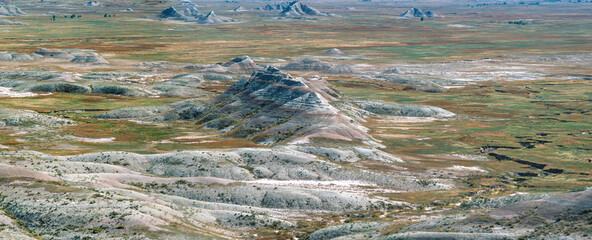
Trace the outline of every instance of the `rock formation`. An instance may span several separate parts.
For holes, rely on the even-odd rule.
[[[100,2],[96,1],[90,1],[86,3],[86,6],[93,7],[100,6],[101,4]]]
[[[99,55],[96,53],[79,53],[74,55],[75,57],[69,62],[78,63],[85,63],[104,64],[108,64],[109,62],[104,59]]]
[[[67,126],[76,124],[74,121],[62,118],[40,114],[33,111],[27,110],[18,110],[7,108],[0,107],[0,127],[30,126],[33,125],[49,127],[56,127]]]
[[[330,88],[325,80],[312,80],[296,79],[274,67],[268,67],[252,74],[250,78],[239,81],[212,101],[217,108],[204,113],[198,122],[207,128],[214,128],[224,130],[229,136],[242,137],[253,137],[257,142],[269,144],[296,136],[306,140],[313,137],[321,137],[348,140],[370,138],[362,126],[355,124],[353,120],[341,114],[339,110],[332,106],[329,101],[335,100],[339,95]]]
[[[0,25],[28,25],[28,24],[18,21],[12,21],[5,19],[0,19]]]
[[[178,11],[173,7],[170,7],[164,10],[159,14],[159,18],[177,20],[189,22],[196,22],[202,24],[212,24],[232,22],[236,22],[237,20],[230,18],[216,15],[213,10],[206,14],[202,14],[198,9],[192,6],[184,10],[184,14]]]
[[[202,13],[195,7],[188,7],[190,8],[186,8],[184,11],[185,16],[189,16],[196,17],[198,18],[202,16]]]
[[[34,53],[44,57],[48,57],[59,58],[64,59],[71,60],[75,57],[70,54],[70,53],[60,50],[52,50],[43,48],[36,51]]]
[[[244,56],[240,57],[237,57],[226,63],[222,64],[222,66],[226,68],[228,71],[236,73],[250,74],[260,69],[262,69],[263,68],[259,66],[248,56]]]
[[[5,52],[0,52],[0,61],[10,61],[8,60],[17,61],[25,61],[34,60],[35,58],[36,57],[32,54],[15,53]]]
[[[352,103],[356,104],[360,108],[375,114],[384,115],[394,116],[415,117],[445,118],[449,118],[457,115],[447,110],[438,107],[417,105],[405,104],[400,104],[387,102],[377,101],[353,101]]]
[[[280,14],[282,17],[288,17],[295,18],[309,16],[329,16],[329,14],[327,13],[322,12],[318,10],[313,7],[309,6],[298,1],[294,1],[289,4]]]
[[[214,12],[215,11],[210,11],[209,13],[199,18],[199,23],[204,24],[213,24],[217,23],[234,22],[235,20],[231,18],[221,16],[217,16]]]
[[[399,72],[398,68],[394,67],[387,69],[382,72],[384,74],[400,74],[400,70]]]
[[[356,74],[360,72],[355,68],[351,66],[347,65],[335,65],[337,66],[333,66],[323,72],[333,74]]]
[[[304,18],[314,16],[337,16],[337,15],[325,12],[322,12],[308,5],[304,4],[299,1],[294,1],[290,2],[285,2],[273,4],[267,4],[267,6],[254,8],[253,10],[270,11],[280,11],[280,17],[291,18]]]
[[[273,11],[277,9],[273,6],[274,5],[269,4],[267,4],[263,9],[263,10],[268,11]]]
[[[332,66],[331,64],[315,59],[309,58],[305,58],[292,62],[291,62],[282,67],[283,70],[302,71],[325,71],[331,68]]]
[[[329,55],[333,55],[340,56],[345,55],[341,50],[336,48],[332,48],[332,49],[325,51],[324,53]]]
[[[17,16],[24,15],[27,14],[17,7],[13,5],[0,5],[0,16]]]
[[[201,65],[201,64],[185,66],[184,68],[190,70],[195,70],[199,72],[218,73],[228,73],[228,72],[244,74],[250,74],[263,68],[257,64],[248,56],[242,56],[233,59],[225,63],[212,64],[208,65]]]
[[[181,20],[184,16],[173,7],[172,6],[162,11],[159,16],[160,18],[177,19]]]
[[[425,18],[440,17],[440,16],[429,10],[423,10],[416,8],[411,8],[399,16],[402,18],[413,18],[411,17],[420,18]]]
[[[235,12],[239,12],[246,11],[246,9],[240,6],[239,6],[234,9],[232,10]]]

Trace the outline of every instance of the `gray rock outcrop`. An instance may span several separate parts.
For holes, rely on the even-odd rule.
[[[19,8],[13,5],[0,5],[0,15],[5,16],[16,16],[25,15],[26,13],[24,12]]]
[[[0,25],[26,25],[24,26],[28,25],[28,24],[18,21],[12,21],[5,19],[0,19]]]
[[[173,7],[172,6],[162,11],[159,15],[160,18],[175,19],[182,20],[184,16],[183,14],[182,14]]]
[[[406,104],[401,104],[385,102],[373,101],[353,101],[354,104],[363,109],[370,112],[381,115],[399,116],[412,117],[424,117],[443,118],[447,118],[456,116],[455,114],[444,109],[436,107],[430,106],[426,106]]]
[[[34,53],[44,57],[50,57],[64,59],[71,60],[75,58],[74,56],[69,53],[65,51],[59,50],[53,50],[42,48],[38,50],[34,52]]]
[[[280,16],[284,17],[293,18],[300,18],[310,16],[331,16],[331,14],[317,10],[317,9],[306,4],[304,4],[299,1],[293,1],[283,8],[281,14],[280,12]]]
[[[167,19],[183,21],[188,22],[195,22],[201,24],[216,24],[221,23],[236,22],[237,20],[227,17],[216,15],[213,10],[206,14],[202,14],[198,9],[193,6],[189,8],[185,9],[183,13],[180,12],[171,6],[160,13],[158,17],[162,19]]]
[[[335,65],[337,66],[333,66],[323,72],[330,74],[341,74],[343,75],[356,74],[360,72],[355,68],[353,66],[347,65]]]
[[[78,54],[73,54],[74,58],[69,62],[78,63],[84,63],[103,64],[108,64],[110,63],[96,53],[76,53]]]
[[[231,72],[238,73],[250,74],[258,70],[264,69],[263,68],[259,66],[248,56],[243,56],[241,57],[237,57],[226,63],[222,64],[227,70]]]
[[[316,59],[308,58],[304,58],[293,62],[291,62],[281,67],[282,70],[297,71],[325,71],[331,68],[333,66],[330,64]]]
[[[399,16],[402,18],[430,18],[439,17],[441,16],[429,10],[423,10],[416,8],[411,8]]]
[[[331,48],[333,49],[330,49],[324,52],[325,54],[329,55],[333,55],[340,56],[345,55],[341,50],[336,48]]]
[[[271,143],[298,136],[307,138],[312,136],[342,139],[363,139],[368,138],[364,128],[358,125],[351,119],[343,115],[328,102],[339,95],[331,90],[325,80],[311,80],[297,79],[273,67],[267,67],[266,69],[257,71],[247,79],[242,79],[212,101],[216,105],[220,107],[205,113],[198,122],[209,128],[225,129],[227,135],[238,137],[252,137],[257,136],[259,142],[266,142]]]

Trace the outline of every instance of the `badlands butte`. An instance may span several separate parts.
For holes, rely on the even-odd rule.
[[[312,239],[590,239],[592,235],[592,35],[592,2],[587,0],[471,1],[334,1],[310,0],[306,1],[78,0],[1,0],[0,9],[0,239]]]

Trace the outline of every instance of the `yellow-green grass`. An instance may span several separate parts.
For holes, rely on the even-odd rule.
[[[93,48],[102,53],[109,53],[121,58],[142,61],[162,60],[187,63],[213,63],[227,60],[233,57],[244,55],[274,58],[296,57],[304,54],[317,55],[330,48],[337,46],[348,53],[374,57],[364,62],[383,63],[425,61],[446,61],[497,56],[517,53],[526,54],[555,54],[589,52],[592,48],[586,41],[590,39],[588,26],[592,23],[591,19],[583,17],[592,7],[585,3],[576,9],[570,9],[570,14],[558,14],[557,9],[565,6],[518,6],[511,8],[468,9],[456,6],[449,7],[444,4],[430,6],[446,13],[453,11],[457,14],[448,14],[445,18],[431,19],[425,21],[397,19],[398,13],[404,11],[407,6],[401,5],[368,6],[360,5],[362,12],[344,12],[328,4],[318,3],[319,8],[326,7],[345,16],[341,18],[332,18],[316,21],[269,21],[270,17],[261,17],[261,12],[252,12],[235,16],[224,3],[207,2],[201,9],[214,9],[220,14],[248,20],[240,23],[216,25],[203,25],[154,20],[158,12],[168,6],[164,4],[154,6],[138,5],[134,13],[118,13],[125,7],[108,7],[96,12],[88,12],[88,8],[81,7],[67,12],[82,15],[82,18],[69,19],[59,15],[56,21],[49,21],[49,16],[25,16],[13,18],[31,24],[23,27],[11,27],[9,34],[0,35],[0,50],[31,52],[41,47],[56,48]],[[506,21],[529,17],[526,12],[532,15],[543,15],[547,21],[536,21],[524,26],[509,25]],[[453,24],[461,24],[473,27],[467,28],[449,27]],[[116,17],[104,18],[104,13],[116,13]],[[46,5],[47,12],[53,8]],[[33,11],[44,11],[43,7]]]

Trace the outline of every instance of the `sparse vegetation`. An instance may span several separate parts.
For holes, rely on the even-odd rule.
[[[238,8],[235,1],[207,1],[193,7],[193,1],[60,1],[0,1],[1,28],[0,43],[0,239],[327,239],[331,238],[362,239],[436,238],[473,239],[586,239],[592,235],[591,176],[592,114],[589,27],[592,23],[589,0],[552,0],[493,2],[409,2],[394,4],[381,1],[318,1],[302,3],[241,2]],[[167,17],[158,17],[163,9],[172,9]]]

